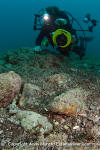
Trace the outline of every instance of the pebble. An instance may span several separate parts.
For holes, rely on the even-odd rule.
[[[74,125],[73,130],[79,130],[81,128],[79,126],[75,126]]]
[[[3,130],[0,130],[0,136],[3,132]]]
[[[67,130],[70,128],[66,125],[64,125],[64,129]]]
[[[0,123],[3,123],[4,122],[4,118],[0,118]]]
[[[59,122],[58,122],[54,120],[53,122],[55,126],[59,125]]]

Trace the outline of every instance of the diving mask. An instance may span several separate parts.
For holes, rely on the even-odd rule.
[[[63,26],[67,25],[67,20],[62,18],[59,18],[55,20],[55,24],[59,26]]]

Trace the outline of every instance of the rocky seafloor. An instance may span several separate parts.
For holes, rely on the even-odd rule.
[[[45,49],[40,52],[35,52],[33,48],[21,48],[14,50],[9,50],[4,53],[0,57],[0,144],[0,149],[7,150],[48,150],[100,150],[100,57],[92,57],[86,56],[81,60],[75,56],[68,58],[58,54],[49,51]]]

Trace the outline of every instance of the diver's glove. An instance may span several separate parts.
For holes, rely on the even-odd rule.
[[[34,49],[35,52],[39,52],[43,50],[42,49],[41,46],[35,46]]]

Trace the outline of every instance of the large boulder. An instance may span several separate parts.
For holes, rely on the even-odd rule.
[[[80,88],[77,88],[69,90],[67,92],[63,93],[60,95],[54,98],[54,100],[51,104],[50,109],[53,113],[54,112],[61,114],[64,114],[69,116],[74,115],[76,115],[80,113],[85,112],[86,108],[85,102],[87,98],[88,94],[88,92]]]
[[[15,96],[19,93],[21,86],[21,77],[19,75],[12,71],[8,72],[10,73],[4,73],[0,74],[0,108],[5,107],[9,106],[7,105],[11,103]]]

